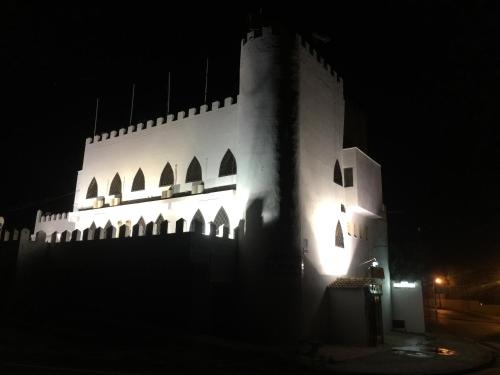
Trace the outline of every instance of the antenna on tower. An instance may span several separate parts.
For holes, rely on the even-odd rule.
[[[204,102],[205,105],[207,102],[207,98],[208,80],[208,67],[209,61],[207,56],[206,63],[205,81]]]
[[[170,113],[170,99],[171,81],[171,73],[169,70],[168,75],[168,81],[167,98],[167,117]]]
[[[131,106],[130,116],[129,123],[129,127],[132,123],[133,113],[134,104],[135,90],[135,83],[133,83],[132,85],[132,89]]]
[[[95,139],[97,125],[98,115],[99,102],[99,98],[97,98],[96,101],[95,119],[94,124],[94,128],[93,135]]]

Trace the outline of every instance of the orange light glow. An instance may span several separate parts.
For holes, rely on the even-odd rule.
[[[435,278],[435,283],[438,284],[442,284],[443,282],[443,281],[440,277],[436,277],[438,278]]]

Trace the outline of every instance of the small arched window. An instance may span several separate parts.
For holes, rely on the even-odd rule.
[[[145,234],[146,225],[145,221],[143,217],[140,217],[139,221],[132,227],[132,235],[133,237],[142,236]]]
[[[230,149],[228,149],[225,154],[221,162],[219,172],[219,177],[234,175],[237,173],[237,167],[235,158]]]
[[[198,209],[193,217],[191,221],[190,228],[190,232],[196,232],[194,233],[204,234],[205,232],[205,221],[203,216],[200,210]]]
[[[202,179],[202,175],[201,166],[197,158],[195,157],[194,157],[191,162],[188,168],[186,176],[186,183],[190,182],[194,182],[201,181]]]
[[[122,191],[122,184],[121,179],[118,173],[116,173],[112,181],[110,186],[109,195],[121,195]]]
[[[162,172],[159,185],[161,187],[171,185],[175,184],[174,183],[174,175],[173,170],[169,162],[168,161]]]
[[[230,226],[229,219],[226,212],[223,207],[221,207],[216,215],[214,220],[213,221],[217,230],[222,226],[226,227],[229,229]]]
[[[94,177],[91,182],[88,188],[86,196],[86,199],[95,198],[98,196],[98,186],[95,177]]]
[[[336,160],[334,168],[334,174],[333,179],[335,183],[341,186],[343,186],[343,182],[342,173],[339,162]]]
[[[115,238],[116,236],[116,229],[112,224],[110,220],[108,220],[104,228],[104,238],[107,239]]]
[[[134,178],[131,191],[137,191],[144,190],[145,188],[145,178],[143,172],[141,168],[139,168]]]
[[[335,246],[337,247],[344,248],[344,241],[342,228],[339,220],[336,227],[335,236]]]

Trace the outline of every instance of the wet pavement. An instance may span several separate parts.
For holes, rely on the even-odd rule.
[[[476,371],[492,364],[494,358],[490,351],[474,342],[454,338],[428,335],[415,335],[392,332],[386,335],[384,344],[370,350],[366,348],[350,348],[332,345],[326,345],[320,349],[316,355],[309,358],[302,358],[305,363],[316,370],[350,374],[434,374],[457,373]],[[350,352],[357,352],[358,356],[351,356]]]

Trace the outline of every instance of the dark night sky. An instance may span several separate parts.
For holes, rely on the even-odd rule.
[[[432,1],[427,4],[415,1],[371,2],[331,2],[331,9],[303,5],[295,10],[263,9],[306,33],[319,32],[332,38],[320,48],[344,78],[347,100],[361,105],[367,120],[369,154],[383,165],[384,199],[388,210],[391,245],[408,259],[443,264],[489,258],[498,264],[500,215],[500,152],[498,148],[500,117],[500,10],[495,2]],[[33,227],[36,208],[54,212],[71,210],[77,170],[81,167],[85,138],[92,134],[96,96],[102,98],[98,132],[120,128],[128,124],[131,83],[136,82],[134,123],[158,117],[165,112],[167,73],[172,70],[172,112],[201,104],[203,97],[204,58],[210,55],[209,101],[237,94],[240,38],[249,9],[227,6],[146,7],[142,5],[74,6],[21,5],[15,1],[1,4],[0,48],[2,71],[2,134],[0,141],[2,164],[0,211],[8,223]]]

